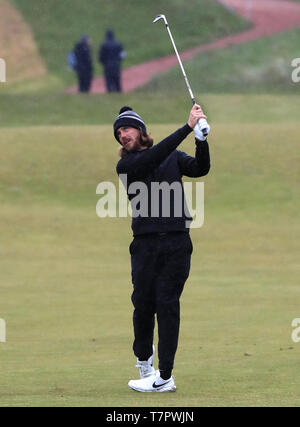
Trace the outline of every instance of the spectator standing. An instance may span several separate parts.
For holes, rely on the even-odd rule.
[[[76,65],[75,70],[78,76],[78,80],[79,92],[83,92],[88,93],[91,87],[93,76],[93,67],[91,51],[91,44],[90,40],[88,36],[84,35],[78,43],[76,44],[74,52]]]
[[[121,63],[122,59],[126,56],[126,54],[121,43],[115,39],[114,34],[112,30],[107,30],[106,35],[106,39],[99,49],[99,62],[103,64],[106,84],[107,92],[122,92],[121,83]]]

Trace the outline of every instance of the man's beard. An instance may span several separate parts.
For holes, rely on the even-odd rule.
[[[127,148],[126,144],[122,147],[128,152],[132,152],[139,151],[142,147],[141,141],[142,142],[140,137],[134,140],[130,140],[128,144],[129,145]]]

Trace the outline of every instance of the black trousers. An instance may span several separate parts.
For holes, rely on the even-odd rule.
[[[152,354],[153,337],[156,313],[157,319],[159,341],[158,346],[159,370],[168,372],[173,369],[175,355],[178,343],[180,320],[180,297],[189,274],[191,256],[193,248],[189,233],[178,232],[157,235],[153,234],[136,236],[130,246],[133,289],[132,300],[134,307],[133,321],[134,329],[134,340],[133,349],[136,356],[141,360],[147,360]]]
[[[107,92],[122,92],[121,83],[121,71],[119,66],[117,65],[110,65],[105,67],[105,76],[106,86]]]
[[[84,70],[80,70],[77,72],[78,82],[78,88],[79,92],[86,92],[86,93],[90,91],[93,77],[92,73],[89,71]]]

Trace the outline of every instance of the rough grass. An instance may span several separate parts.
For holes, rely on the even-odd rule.
[[[298,378],[300,345],[291,341],[291,321],[299,315],[299,177],[298,122],[287,121],[284,115],[280,123],[263,124],[260,119],[252,123],[215,123],[211,137],[212,171],[205,179],[205,226],[192,231],[194,250],[191,274],[182,298],[182,317],[180,343],[176,359],[175,374],[178,392],[161,396],[138,394],[128,389],[126,381],[136,376],[135,361],[131,349],[132,342],[130,264],[128,246],[131,239],[129,219],[99,219],[95,214],[97,184],[104,180],[115,180],[116,144],[112,142],[110,126],[86,127],[54,127],[1,129],[1,151],[5,159],[0,165],[1,199],[0,225],[1,241],[1,288],[0,317],[7,321],[7,344],[0,344],[0,355],[3,368],[0,381],[0,406],[286,406],[299,406],[300,384]],[[178,125],[152,125],[153,137],[159,139]],[[188,152],[193,153],[193,141],[190,137],[181,148]]]
[[[12,6],[9,0],[0,0],[0,57],[5,59],[7,68],[7,80],[14,83],[19,80],[40,77],[46,75],[46,68],[37,48],[31,29],[24,19],[21,13]]]
[[[203,53],[192,60],[187,62],[185,68],[193,89],[199,92],[206,91],[212,93],[272,93],[295,93],[299,94],[300,84],[292,82],[292,73],[294,69],[292,65],[292,60],[299,57],[300,29],[296,28],[285,32],[246,43],[219,50]],[[175,68],[157,77],[139,91],[144,92],[169,94],[176,84],[177,91],[186,90],[184,81],[181,76],[179,69]]]

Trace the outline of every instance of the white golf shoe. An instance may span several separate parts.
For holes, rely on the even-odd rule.
[[[141,379],[146,378],[152,375],[156,372],[153,366],[153,361],[155,352],[155,348],[153,344],[153,353],[147,361],[140,361],[138,358],[136,367],[139,368],[140,372],[140,377]]]
[[[176,388],[173,376],[167,380],[162,379],[158,370],[154,374],[145,378],[137,380],[131,380],[128,384],[130,388],[136,391],[143,392],[175,392]]]

